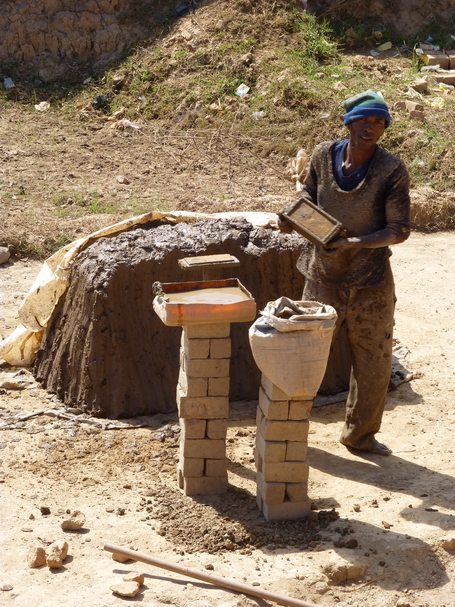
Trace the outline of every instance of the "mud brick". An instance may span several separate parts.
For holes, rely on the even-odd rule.
[[[450,73],[438,73],[436,72],[432,73],[432,77],[434,77],[437,82],[451,85],[455,85],[455,71],[454,71]]]
[[[190,439],[186,440],[180,444],[180,452],[183,458],[198,458],[221,459],[226,458],[226,444],[224,440],[214,440],[206,438],[204,439]]]
[[[289,407],[288,420],[303,420],[308,418],[310,414],[311,410],[313,406],[313,400],[289,400]]]
[[[188,378],[186,373],[181,367],[179,375],[178,384],[184,396],[192,397],[201,396],[208,396],[208,378]]]
[[[202,477],[204,474],[205,460],[202,458],[191,458],[185,457],[179,461],[179,466],[184,477]]]
[[[206,434],[208,438],[213,439],[220,439],[225,440],[227,432],[228,420],[226,419],[209,419],[207,421]]]
[[[308,442],[300,442],[288,441],[286,444],[286,450],[285,461],[302,461],[306,460],[308,448]]]
[[[277,463],[286,461],[287,443],[284,441],[266,441],[259,432],[256,436],[256,450],[265,463]]]
[[[181,431],[180,440],[183,441],[189,439],[201,439],[205,438],[206,434],[206,425],[207,423],[205,419],[181,419],[180,422],[181,427]]]
[[[210,477],[218,477],[227,476],[227,458],[222,459],[205,459],[205,476]]]
[[[307,439],[309,425],[308,420],[294,421],[279,421],[263,419],[260,428],[260,432],[265,440],[276,441],[303,441]]]
[[[423,111],[413,110],[409,112],[409,116],[414,119],[422,121],[426,120],[425,119],[425,115]]]
[[[281,389],[271,382],[271,380],[262,373],[261,385],[267,395],[271,400],[282,401],[289,400],[290,397],[284,393]]]
[[[260,493],[263,503],[268,504],[280,504],[284,501],[285,497],[286,484],[278,482],[274,483],[265,482],[262,474],[258,472],[257,477],[257,489],[258,493]]]
[[[190,339],[186,336],[185,332],[182,332],[181,344],[181,348],[184,352],[188,359],[205,359],[209,357],[210,351],[210,339],[200,339],[194,338]]]
[[[286,499],[291,502],[296,502],[300,503],[308,500],[308,483],[307,482],[303,483],[286,483],[286,487],[285,491]]]
[[[229,401],[228,397],[218,396],[220,397],[187,397],[182,395],[179,388],[177,388],[177,404],[180,418],[185,419],[223,419],[228,417],[229,413]]]
[[[230,377],[212,378],[208,378],[208,396],[229,396],[230,384]]]
[[[309,465],[304,462],[282,462],[280,463],[263,463],[263,470],[262,470],[265,482],[274,482],[297,483],[307,482],[309,474]]]
[[[221,359],[230,358],[231,354],[231,339],[229,338],[210,339],[210,359]]]
[[[208,324],[186,325],[183,328],[183,332],[188,339],[197,338],[222,338],[229,337],[230,333],[230,323],[214,323],[212,324]]]
[[[410,112],[414,110],[419,111],[424,111],[424,105],[420,103],[408,100],[407,99],[404,103],[407,110]]]
[[[275,400],[271,400],[267,395],[262,387],[260,387],[259,392],[259,406],[267,419],[274,420],[288,420],[289,404],[288,400],[279,401]]]
[[[226,493],[228,486],[228,480],[227,476],[214,477],[216,476],[209,477],[206,476],[198,478],[189,477],[183,479],[184,486],[183,487],[184,493],[189,496],[198,495],[212,495]]]
[[[296,520],[307,517],[310,512],[310,500],[299,502],[288,502],[286,501],[281,504],[263,504],[262,511],[267,521],[292,520]]]
[[[443,52],[439,51],[431,51],[433,52],[428,52],[423,55],[420,55],[420,58],[425,65],[434,66],[438,65],[443,69],[449,69],[450,60],[447,54]]]
[[[184,354],[184,369],[189,378],[199,377],[203,377],[207,378],[212,377],[228,377],[230,369],[230,359],[189,359]]]

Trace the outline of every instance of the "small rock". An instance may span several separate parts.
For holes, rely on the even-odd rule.
[[[144,574],[139,572],[133,571],[126,575],[122,578],[124,582],[136,582],[140,585],[144,584]]]
[[[205,569],[210,570],[214,570],[214,568],[213,564],[209,563],[205,565]]]
[[[136,472],[140,472],[144,470],[145,470],[145,466],[141,464],[140,464],[136,466],[135,469]]]
[[[353,506],[353,510],[356,512],[360,512],[361,508],[359,504],[356,504]]]
[[[130,558],[132,557],[121,555],[123,554],[115,553],[116,552],[112,553],[112,559],[118,562],[123,563],[133,559]],[[130,550],[134,550],[136,549],[132,546],[129,546]]]
[[[9,584],[6,584],[1,587],[2,592],[3,591],[9,591],[13,590],[13,586]]]
[[[139,591],[140,586],[139,583],[131,581],[127,582],[123,581],[124,582],[118,582],[110,586],[110,590],[114,593],[122,596],[135,597]]]
[[[449,536],[444,538],[441,540],[441,547],[447,550],[451,550],[455,549],[455,537],[453,536]]]
[[[411,605],[407,599],[401,598],[399,599],[398,599],[396,603],[396,607],[411,607]]]
[[[45,506],[41,506],[40,509],[42,515],[49,515],[51,513],[50,508]]]
[[[68,551],[68,543],[63,540],[59,540],[49,545],[46,551],[46,562],[49,568],[62,568],[63,564],[63,560],[66,558]]]
[[[82,528],[84,524],[86,519],[84,514],[77,510],[72,512],[69,518],[65,518],[61,524],[61,528],[64,530],[77,530]]]
[[[118,183],[127,185],[131,183],[130,182],[128,178],[126,176],[122,175],[118,175],[116,178],[116,179]]]
[[[31,548],[27,556],[27,563],[30,568],[34,568],[42,566],[46,564],[46,554],[44,548],[40,546]]]
[[[33,528],[29,527],[24,527],[20,529],[22,530],[20,531],[27,532],[33,532]]]
[[[0,264],[6,263],[9,259],[11,254],[10,253],[7,247],[0,247]]]
[[[386,521],[382,521],[382,524],[385,529],[390,529],[393,525],[389,523]]]
[[[329,584],[335,585],[343,583],[347,580],[362,577],[365,573],[366,567],[362,565],[357,565],[343,561],[331,563],[326,566],[323,571],[327,575]]]

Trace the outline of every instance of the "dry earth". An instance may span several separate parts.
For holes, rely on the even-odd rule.
[[[452,405],[455,364],[455,333],[451,316],[455,285],[455,262],[449,253],[455,245],[455,233],[413,234],[409,242],[394,248],[393,262],[397,285],[396,339],[409,351],[406,366],[414,371],[414,380],[390,392],[381,437],[395,451],[390,458],[353,456],[337,442],[343,418],[342,403],[312,409],[309,460],[311,467],[309,492],[315,508],[310,521],[268,525],[256,509],[253,454],[255,403],[233,403],[228,438],[230,490],[226,496],[212,500],[186,498],[179,492],[174,474],[179,430],[175,415],[117,421],[91,420],[72,411],[77,421],[57,417],[62,405],[35,384],[28,370],[1,367],[0,420],[0,510],[2,549],[0,556],[0,605],[54,607],[75,606],[104,607],[138,602],[144,605],[194,607],[267,605],[263,601],[236,595],[204,583],[138,563],[117,564],[103,548],[106,542],[134,548],[163,559],[321,605],[444,607],[454,606],[455,572],[454,551],[442,548],[442,538],[455,537],[453,439],[455,416]],[[18,261],[0,266],[0,336],[7,336],[17,323],[17,306],[39,269],[38,261]],[[69,554],[61,570],[27,567],[27,553],[32,546],[43,545],[64,537],[69,545]],[[145,572],[145,582],[136,598],[120,598],[110,591],[111,584],[131,569]],[[82,510],[87,521],[81,531],[62,531],[60,525],[66,510]],[[335,585],[333,572],[352,572],[355,564],[364,575]],[[44,410],[48,412],[25,420],[27,414]],[[42,507],[50,508],[50,514],[42,514]]]

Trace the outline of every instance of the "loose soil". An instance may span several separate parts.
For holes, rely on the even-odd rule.
[[[61,403],[41,389],[27,369],[1,368],[0,433],[0,515],[2,523],[2,548],[0,564],[0,604],[43,607],[84,605],[102,607],[138,602],[155,606],[202,607],[267,605],[264,601],[248,598],[142,564],[115,562],[103,548],[105,542],[130,547],[163,559],[321,605],[451,607],[455,588],[454,552],[441,547],[442,538],[454,535],[453,507],[455,494],[452,436],[455,419],[451,406],[455,368],[455,334],[451,312],[455,279],[455,262],[449,253],[455,245],[454,233],[413,234],[409,241],[394,248],[393,263],[397,289],[396,338],[408,353],[405,366],[414,373],[414,379],[390,392],[380,438],[394,450],[391,457],[353,455],[338,443],[344,410],[343,403],[314,408],[310,419],[309,462],[311,467],[309,493],[314,509],[308,521],[267,524],[255,506],[255,472],[253,459],[255,402],[232,403],[227,445],[230,489],[225,496],[209,499],[184,497],[178,489],[175,473],[179,428],[175,413],[117,421],[91,419],[75,410],[66,410],[67,419],[57,416],[63,411]],[[32,282],[41,264],[30,260],[10,262],[0,267],[1,302],[0,335],[6,337],[17,323],[17,304]],[[64,537],[70,547],[62,570],[28,569],[26,557],[31,546],[44,545]],[[119,598],[108,588],[129,570],[145,572],[145,584],[135,599]],[[82,510],[87,521],[81,531],[62,531],[60,525],[66,510]],[[334,585],[334,565],[365,567],[363,576]],[[30,413],[46,410],[43,414],[24,419]],[[50,515],[42,514],[41,507],[50,508]]]

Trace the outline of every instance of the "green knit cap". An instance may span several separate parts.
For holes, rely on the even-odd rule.
[[[358,119],[368,117],[377,116],[385,119],[387,128],[390,124],[391,118],[388,107],[382,96],[377,93],[374,90],[370,89],[367,91],[351,97],[344,101],[343,106],[346,111],[343,117],[344,124],[347,125]]]

